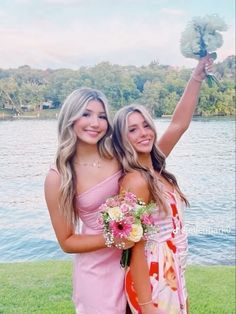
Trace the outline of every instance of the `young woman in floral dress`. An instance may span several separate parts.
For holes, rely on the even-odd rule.
[[[137,105],[132,105],[124,107],[117,112],[114,121],[113,143],[118,157],[123,167],[124,175],[120,183],[121,189],[131,192],[147,203],[155,201],[156,205],[156,219],[157,231],[146,242],[140,241],[132,248],[131,263],[126,275],[126,293],[132,314],[188,314],[187,293],[184,276],[188,246],[184,225],[184,207],[188,205],[188,201],[179,187],[175,176],[166,170],[165,160],[189,125],[194,111],[201,84],[206,75],[205,68],[211,69],[212,61],[207,57],[201,60],[195,70],[180,101],[175,110],[170,125],[158,140],[154,122],[144,107]]]

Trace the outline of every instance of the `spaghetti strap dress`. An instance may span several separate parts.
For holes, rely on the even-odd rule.
[[[169,214],[161,214],[157,212],[157,232],[151,235],[146,244],[145,252],[149,268],[150,281],[152,292],[152,300],[157,309],[157,314],[187,314],[187,308],[186,302],[187,298],[187,294],[184,275],[186,264],[188,247],[187,240],[187,235],[184,228],[183,213],[184,205],[177,193],[165,192],[170,207]],[[139,306],[132,279],[129,268],[126,273],[125,286],[128,301],[132,314],[141,314],[141,310]]]
[[[125,271],[120,266],[121,250],[112,247],[101,249],[95,251],[75,254],[73,277],[73,299],[76,309],[76,313],[81,314],[125,314],[127,300],[126,300],[124,284]],[[118,194],[119,188],[118,181],[123,172],[119,171],[93,187],[77,196],[76,201],[76,205],[79,212],[79,216],[82,222],[81,234],[98,234],[103,232],[102,227],[98,220],[99,216],[99,208],[101,204],[105,202],[107,198]]]

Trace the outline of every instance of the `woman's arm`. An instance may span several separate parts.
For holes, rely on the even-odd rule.
[[[152,302],[152,296],[150,280],[149,274],[149,270],[145,254],[145,241],[141,240],[132,247],[132,250],[130,268],[131,274],[138,300],[143,314],[157,314],[157,310],[154,306]],[[138,173],[129,173],[122,179],[121,186],[121,191],[128,191],[133,193],[140,199],[146,203],[149,203],[150,195],[147,184],[143,177]]]
[[[199,61],[191,77],[188,82],[183,94],[174,111],[171,122],[167,129],[158,141],[158,145],[160,149],[165,155],[167,157],[170,153],[179,140],[182,135],[187,129],[192,119],[193,114],[195,110],[198,100],[199,93],[201,88],[202,82],[206,76],[205,67],[210,72],[212,67],[213,61],[208,55]]]
[[[51,170],[48,174],[45,180],[44,191],[45,189],[45,197],[51,220],[57,239],[63,251],[67,253],[73,253],[88,252],[100,249],[106,247],[104,238],[102,234],[92,235],[79,235],[75,234],[74,226],[69,226],[64,216],[60,212],[58,206],[60,182],[60,178],[59,174]]]
[[[45,180],[44,191],[45,189],[45,197],[51,220],[58,242],[64,252],[69,253],[78,253],[89,252],[104,248],[106,248],[105,239],[102,233],[101,234],[89,235],[75,234],[75,230],[73,226],[68,224],[64,216],[60,213],[58,205],[59,203],[60,176],[57,172],[50,170]],[[124,244],[124,249],[128,249],[135,244],[131,241],[121,239]],[[114,238],[114,246],[120,243],[120,239]]]

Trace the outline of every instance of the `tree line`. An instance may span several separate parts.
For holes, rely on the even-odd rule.
[[[0,69],[0,109],[9,110],[15,113],[20,114],[27,110],[38,111],[44,102],[50,103],[53,108],[60,108],[67,95],[75,89],[85,86],[99,89],[104,92],[107,97],[111,107],[114,111],[127,104],[134,103],[140,103],[146,105],[153,115],[157,117],[172,114],[175,106],[182,94],[193,69],[185,68],[178,68],[166,65],[162,65],[155,61],[146,66],[123,66],[111,64],[107,62],[103,62],[91,67],[81,67],[77,70],[67,69],[45,70],[33,69],[27,65],[14,69]],[[199,115],[235,115],[235,56],[229,56],[222,62],[215,64],[214,72],[221,84],[220,88],[216,86],[210,87],[205,83],[202,88],[196,112]]]

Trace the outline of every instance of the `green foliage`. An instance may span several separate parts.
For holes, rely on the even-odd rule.
[[[82,67],[77,70],[64,69],[52,70],[40,70],[32,69],[27,65],[14,69],[4,70],[0,69],[0,108],[10,110],[14,113],[20,114],[24,111],[38,111],[43,102],[48,101],[52,102],[52,107],[57,108],[61,106],[67,96],[75,89],[85,86],[99,89],[103,91],[107,97],[113,111],[133,102],[141,103],[148,107],[151,112],[154,116],[171,115],[184,90],[192,70],[183,68],[179,69],[170,66],[160,65],[158,62],[154,61],[147,66],[135,67],[137,66],[125,66],[113,65],[107,62],[103,62],[93,67]],[[215,65],[215,73],[222,85],[221,89],[214,86],[210,88],[204,83],[199,100],[199,105],[196,113],[202,115],[235,115],[235,56],[230,56],[222,62]]]

